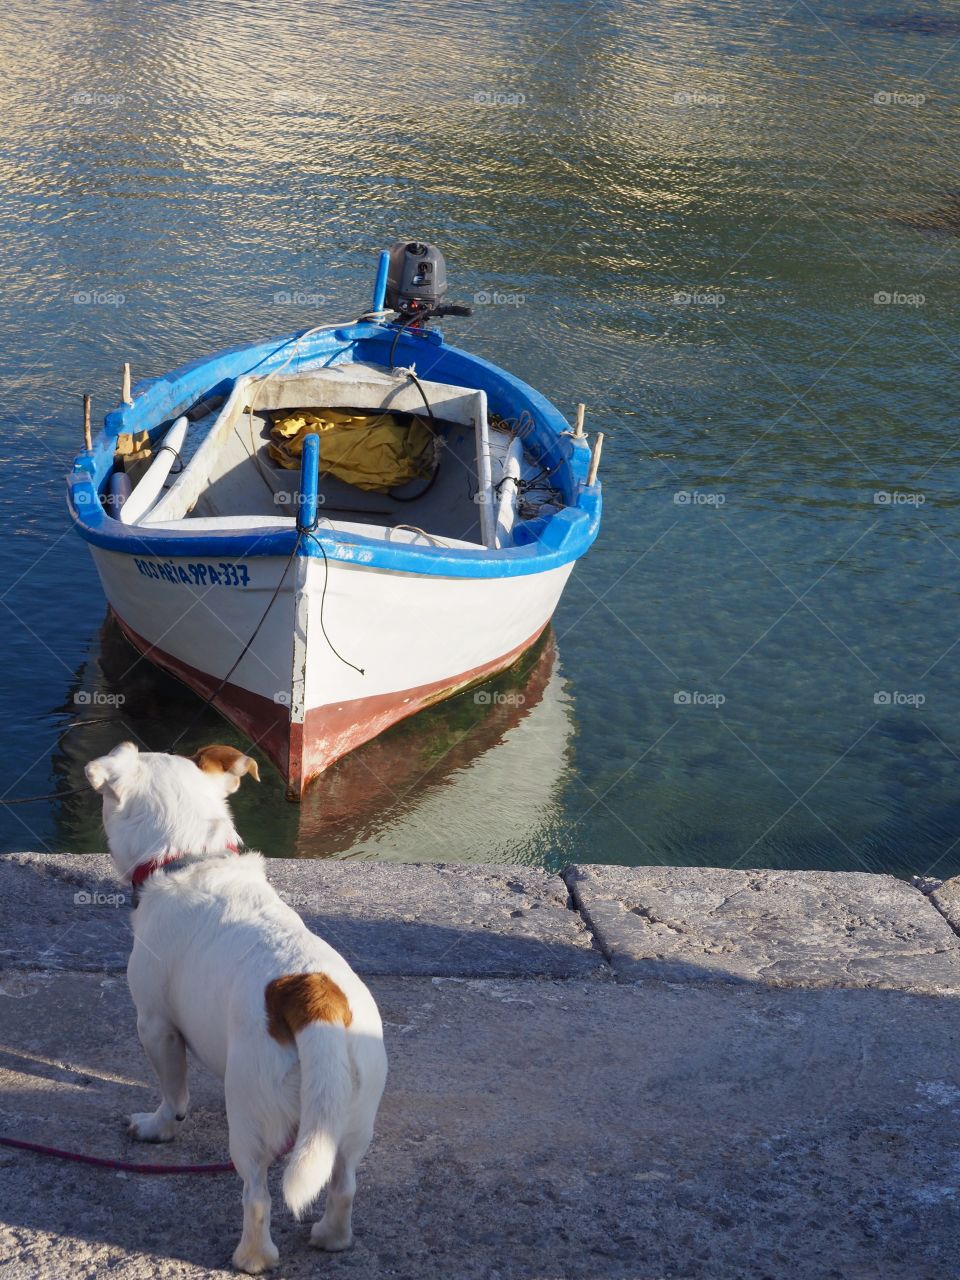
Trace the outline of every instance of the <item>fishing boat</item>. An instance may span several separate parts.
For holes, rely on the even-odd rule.
[[[111,611],[136,649],[205,698],[270,758],[284,776],[291,800],[336,760],[398,721],[512,665],[547,627],[574,565],[597,537],[601,514],[600,433],[588,444],[581,405],[572,427],[548,400],[513,374],[447,343],[431,321],[470,310],[446,303],[446,268],[439,250],[417,241],[401,241],[380,254],[371,309],[350,323],[324,324],[284,339],[235,348],[133,386],[125,365],[120,402],[93,439],[86,396],[83,446],[68,477],[68,504],[76,529],[89,545]]]

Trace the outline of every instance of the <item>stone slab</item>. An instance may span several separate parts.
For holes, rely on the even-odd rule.
[[[960,877],[955,877],[937,885],[929,894],[930,901],[933,902],[955,933],[960,934]]]
[[[285,1280],[322,1276],[369,1280],[951,1280],[960,1278],[960,1208],[956,1152],[960,1149],[960,1001],[863,990],[778,990],[763,986],[623,985],[580,980],[463,980],[383,977],[370,980],[385,1020],[391,1072],[373,1147],[360,1173],[354,1249],[332,1258],[306,1247],[310,1220],[296,1224],[281,1204],[274,1171],[274,1232]],[[144,1148],[125,1137],[124,1115],[153,1104],[154,1084],[136,1039],[133,1011],[122,976],[18,971],[0,978],[0,1133],[120,1159],[187,1162],[225,1159],[226,1133],[219,1081],[192,1070],[193,1112],[175,1144]],[[6,1280],[227,1278],[240,1220],[239,1184],[232,1175],[155,1177],[88,1168],[0,1148],[0,1272]]]
[[[536,869],[502,866],[366,863],[268,858],[268,877],[285,899],[361,973],[455,976],[582,976],[606,972],[607,966],[583,920],[569,905],[569,894],[562,877]],[[11,854],[0,856],[0,963],[25,967],[108,972],[125,970],[131,944],[129,892],[117,883],[107,855]]]
[[[945,919],[920,891],[890,876],[863,873],[721,869],[690,867],[581,866],[569,868],[565,874],[575,901],[621,981],[649,979],[673,982],[753,982],[779,986],[883,988],[923,993],[960,992],[960,941]]]

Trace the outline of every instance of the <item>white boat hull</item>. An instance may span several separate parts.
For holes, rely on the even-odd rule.
[[[291,794],[299,795],[308,782],[340,757],[420,709],[509,666],[540,636],[552,615],[572,568],[572,562],[537,574],[475,578],[412,574],[319,557],[252,556],[237,562],[179,556],[163,560],[92,549],[108,601],[128,637],[147,656],[207,697],[262,748],[287,778]],[[267,616],[247,652],[231,671],[265,612]],[[267,606],[286,570],[282,586],[269,612]]]

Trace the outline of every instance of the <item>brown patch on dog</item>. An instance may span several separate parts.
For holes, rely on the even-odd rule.
[[[256,761],[235,748],[227,745],[213,744],[198,750],[191,758],[202,771],[210,773],[232,773],[236,775],[250,774],[256,781],[260,782],[259,771]]]
[[[345,994],[335,982],[324,974],[308,973],[283,976],[272,981],[264,988],[268,1033],[280,1043],[290,1043],[297,1032],[310,1022],[321,1021],[348,1026],[352,1024],[352,1012]]]

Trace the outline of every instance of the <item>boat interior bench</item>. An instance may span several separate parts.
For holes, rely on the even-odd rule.
[[[240,377],[191,458],[161,498],[143,518],[143,525],[168,528],[289,527],[296,519],[300,472],[281,468],[268,454],[273,412],[280,410],[335,408],[410,414],[429,422],[440,438],[439,462],[432,479],[415,479],[386,493],[358,488],[320,470],[320,516],[338,530],[407,541],[439,539],[448,546],[489,547],[505,544],[498,536],[493,478],[497,462],[491,451],[485,392],[420,379],[433,414],[429,417],[419,388],[409,376],[367,365],[349,364],[308,371]],[[503,454],[502,443],[493,452]]]

